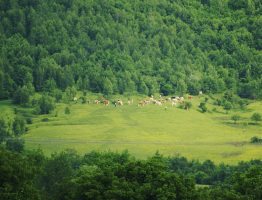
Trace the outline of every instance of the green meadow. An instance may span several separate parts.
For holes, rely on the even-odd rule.
[[[262,137],[262,127],[261,123],[257,125],[250,123],[250,117],[254,112],[258,112],[262,113],[262,102],[254,102],[250,103],[245,111],[235,110],[226,114],[222,108],[214,106],[211,102],[207,105],[209,112],[205,113],[201,113],[198,109],[199,102],[203,100],[199,97],[194,97],[192,101],[193,105],[190,110],[186,110],[171,106],[171,104],[166,104],[162,106],[150,105],[143,107],[136,106],[139,99],[134,99],[135,104],[115,107],[112,104],[108,106],[103,105],[74,103],[69,105],[65,104],[57,104],[56,109],[51,115],[34,115],[32,124],[28,125],[29,131],[23,136],[27,149],[42,148],[47,155],[64,149],[71,148],[76,149],[80,154],[94,150],[99,151],[122,151],[127,149],[131,154],[139,158],[145,158],[154,154],[157,150],[162,154],[169,156],[184,156],[190,159],[197,159],[201,161],[210,159],[218,163],[223,162],[232,164],[242,160],[248,160],[257,158],[262,160],[262,145],[255,145],[249,143],[251,137],[255,136]],[[3,101],[0,103],[1,115],[12,118],[14,108],[9,101]],[[238,113],[242,119],[235,124],[231,119],[231,115]],[[66,115],[64,111],[67,106],[70,108],[70,114]],[[47,122],[42,121],[45,118],[49,118]],[[20,112],[26,109],[18,108]]]

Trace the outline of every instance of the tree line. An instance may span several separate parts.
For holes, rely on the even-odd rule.
[[[155,155],[145,160],[138,160],[133,157],[126,151],[121,153],[105,152],[91,152],[81,156],[77,154],[74,150],[69,150],[59,153],[54,153],[51,157],[46,157],[40,150],[30,151],[23,151],[19,153],[14,150],[10,151],[0,145],[0,173],[1,177],[0,188],[0,198],[3,200],[11,199],[30,200],[50,200],[69,199],[73,200],[98,199],[135,199],[139,200],[170,199],[214,200],[227,199],[235,199],[240,200],[249,199],[260,200],[262,195],[262,162],[259,160],[254,160],[247,162],[241,162],[236,165],[228,165],[224,164],[216,165],[209,160],[203,162],[195,161],[190,161],[183,157],[164,157],[157,152]]]
[[[140,0],[125,1],[105,0],[92,1],[76,0],[1,0],[0,5],[0,99],[12,98],[15,93],[22,90],[30,95],[34,92],[64,91],[69,87],[74,87],[78,90],[96,92],[100,92],[106,95],[129,93],[139,93],[149,95],[156,93],[181,95],[185,93],[196,94],[200,91],[207,93],[216,93],[228,90],[245,98],[262,98],[262,64],[261,15],[262,3],[258,0],[241,1],[227,0],[223,1],[217,0],[174,0],[153,1],[149,2]]]

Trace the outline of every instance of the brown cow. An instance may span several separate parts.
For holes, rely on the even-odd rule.
[[[108,106],[110,102],[108,102],[110,101],[105,99],[103,102],[104,105],[107,106]]]

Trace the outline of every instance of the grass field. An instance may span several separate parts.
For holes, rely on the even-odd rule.
[[[199,105],[200,99],[196,97],[192,100],[193,106],[189,111],[169,106],[168,104],[167,109],[163,106],[149,105],[142,108],[135,105],[125,105],[121,107],[107,106],[91,104],[74,104],[70,105],[71,115],[64,115],[64,108],[69,105],[59,104],[53,114],[33,117],[33,124],[29,126],[29,132],[23,136],[26,142],[26,148],[30,149],[41,147],[47,155],[67,148],[73,148],[82,153],[94,150],[102,151],[106,150],[117,151],[121,151],[126,149],[133,155],[139,158],[144,158],[153,154],[158,150],[162,154],[170,156],[180,155],[192,159],[197,159],[201,160],[210,159],[216,162],[235,163],[241,160],[248,160],[256,158],[262,159],[262,145],[254,145],[249,143],[250,137],[255,136],[262,137],[262,125],[247,125],[244,121],[249,122],[250,115],[254,112],[258,112],[262,113],[262,102],[254,102],[249,105],[247,111],[231,111],[227,115],[222,109],[217,107],[217,111],[203,114],[197,110],[197,105]],[[0,104],[1,114],[5,116],[12,115],[13,110],[9,101],[2,101]],[[238,113],[242,117],[242,121],[235,124],[229,119],[234,113]],[[42,118],[48,118],[49,122],[42,122]],[[214,106],[209,103],[208,107],[210,111]]]

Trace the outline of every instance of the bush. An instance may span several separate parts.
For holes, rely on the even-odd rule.
[[[27,124],[32,124],[32,118],[27,118],[26,121]]]
[[[232,109],[232,104],[230,102],[226,101],[225,100],[224,107],[223,107],[225,111],[226,109],[227,114],[229,110]]]
[[[231,118],[234,122],[236,125],[236,122],[240,120],[240,116],[238,115],[233,115]]]
[[[18,117],[16,116],[13,123],[13,133],[16,135],[20,135],[26,132],[25,121],[22,117]]]
[[[184,103],[184,109],[188,110],[192,107],[192,103],[187,101]]]
[[[261,143],[262,143],[262,139],[257,137],[258,136],[253,136],[255,137],[252,137],[250,142],[254,144]]]
[[[256,124],[260,121],[262,120],[261,114],[257,113],[255,113],[251,116],[251,120],[255,122]]]
[[[10,135],[8,129],[8,125],[6,124],[8,124],[4,119],[0,118],[0,143],[1,143],[7,139]]]
[[[206,103],[205,102],[201,102],[199,106],[199,107],[203,113],[207,112],[207,111]]]
[[[30,93],[29,89],[25,86],[21,87],[19,87],[14,93],[13,98],[13,102],[14,104],[25,105],[28,103],[29,103]]]
[[[70,110],[69,107],[66,107],[65,110],[65,114],[70,114]]]
[[[9,138],[11,139],[7,140],[6,144],[6,148],[11,151],[18,152],[22,152],[24,148],[24,140],[20,138]]]
[[[39,106],[39,110],[40,114],[48,114],[52,111],[53,111],[55,107],[54,100],[52,97],[43,95],[39,101],[38,106]]]
[[[40,121],[44,122],[48,122],[50,120],[48,118],[44,118]]]

